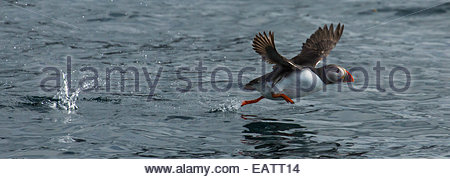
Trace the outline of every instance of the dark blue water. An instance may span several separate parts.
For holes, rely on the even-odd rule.
[[[367,1],[232,1],[66,1],[17,1],[1,0],[0,8],[0,158],[272,158],[450,158],[450,87],[449,83],[450,3],[443,1],[430,2],[402,0],[381,2]],[[244,67],[255,67],[257,71],[248,71],[242,77],[243,84],[262,74],[260,57],[251,49],[251,41],[257,32],[270,30],[275,32],[275,39],[278,51],[287,57],[292,57],[299,53],[301,45],[318,26],[339,22],[345,24],[344,35],[327,60],[349,69],[361,66],[368,71],[368,78],[361,72],[353,73],[356,80],[352,87],[361,88],[367,79],[367,88],[361,92],[351,91],[347,85],[327,87],[327,91],[321,91],[305,97],[292,106],[280,101],[263,100],[259,103],[240,108],[240,101],[258,98],[259,93],[242,91],[238,84],[238,73]],[[389,73],[397,66],[405,67],[411,74],[411,82],[407,91],[395,92],[389,83]],[[107,91],[106,68],[138,68],[139,92],[135,88],[135,75],[126,72],[124,91],[120,91],[120,76],[118,72],[111,74],[111,89]],[[59,71],[60,87],[49,92],[42,90],[40,82],[54,72],[43,72],[44,67],[56,67]],[[93,76],[92,72],[80,71],[84,67],[92,67],[98,70],[98,90],[87,92],[78,84],[85,77]],[[158,69],[162,70],[151,101],[147,100],[150,92],[143,66],[153,81],[157,76]],[[395,86],[400,88],[406,84],[405,74],[400,71],[393,76]],[[372,69],[378,62],[386,69],[380,73],[380,86],[384,92],[377,89],[376,72]],[[231,71],[231,80],[224,71],[217,72],[214,80],[213,70],[223,66]],[[186,67],[180,74],[191,83],[177,78],[177,68]],[[200,63],[208,69],[201,74],[195,69]],[[71,71],[66,70],[67,56],[71,57]],[[191,87],[190,92],[182,93],[177,89],[185,89],[189,83]],[[72,90],[68,90],[67,74],[70,74]],[[217,92],[216,88],[226,88],[228,84],[232,85],[229,90]],[[83,83],[85,88],[95,86],[94,82]],[[55,81],[46,83],[47,87],[55,86]],[[266,65],[263,69],[269,71],[272,66]]]

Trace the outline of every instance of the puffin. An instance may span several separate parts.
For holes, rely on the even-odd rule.
[[[301,52],[296,56],[290,59],[285,58],[276,51],[274,40],[274,33],[269,31],[268,36],[265,31],[256,35],[253,40],[253,50],[260,55],[264,61],[270,64],[274,64],[271,72],[252,80],[243,87],[247,91],[258,91],[262,95],[258,98],[253,100],[244,100],[240,107],[250,104],[259,102],[263,98],[274,100],[284,100],[289,103],[294,104],[293,98],[302,97],[323,89],[324,85],[348,82],[346,83],[354,82],[353,76],[344,68],[338,65],[334,64],[323,65],[322,67],[316,67],[320,61],[327,57],[331,51],[336,45],[343,33],[344,26],[339,23],[335,29],[331,23],[328,29],[327,25],[318,28],[302,45]]]

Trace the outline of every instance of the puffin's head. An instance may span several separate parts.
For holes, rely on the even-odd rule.
[[[342,67],[338,65],[332,64],[331,64],[324,67],[324,73],[329,83],[351,82],[354,82],[354,78],[352,76],[347,70]]]

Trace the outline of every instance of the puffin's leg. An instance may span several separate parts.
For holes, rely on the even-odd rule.
[[[265,97],[262,96],[258,98],[257,99],[244,101],[242,102],[241,107],[245,105],[259,102],[259,101]]]
[[[276,94],[272,93],[272,97],[274,98],[281,97],[287,102],[293,104],[294,104],[294,101],[284,94]]]

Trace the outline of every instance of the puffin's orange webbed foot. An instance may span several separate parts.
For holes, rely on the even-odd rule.
[[[285,101],[289,103],[294,104],[294,101],[290,98],[284,94],[272,94],[272,96],[273,98],[282,97]]]
[[[265,97],[262,96],[258,98],[257,99],[244,101],[242,102],[241,107],[245,105],[259,102],[259,101]]]

